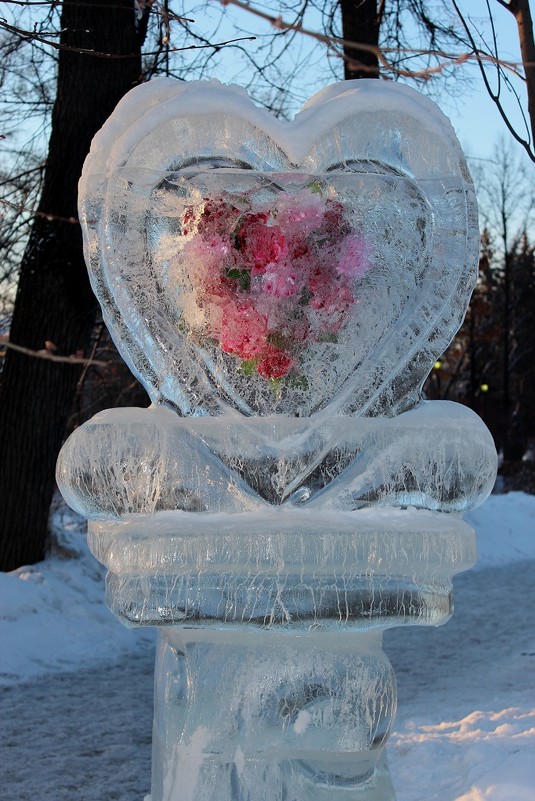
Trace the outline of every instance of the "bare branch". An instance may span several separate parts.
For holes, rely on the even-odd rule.
[[[47,39],[47,35],[53,36],[58,35],[56,33],[46,34],[39,34],[35,31],[20,29],[14,26],[10,25],[4,20],[0,20],[0,27],[9,32],[18,36],[28,42],[38,42],[48,46],[56,50],[63,50],[84,55],[88,55],[97,58],[101,58],[115,60],[123,60],[133,58],[139,58],[139,54],[134,53],[122,54],[98,51],[85,48],[80,48]],[[220,48],[241,41],[253,41],[255,37],[252,36],[248,37],[241,37],[220,42],[203,45],[191,45],[182,47],[170,48],[168,52],[178,52],[208,48]],[[160,51],[153,51],[155,52],[143,54],[146,56],[158,55]]]
[[[368,44],[316,32],[297,24],[285,21],[280,15],[276,17],[240,0],[220,0],[221,4],[235,6],[268,22],[277,29],[281,31],[294,31],[325,45],[329,52],[345,62],[350,61],[341,48],[347,48],[364,51],[374,54],[385,69],[398,76],[414,79],[427,80],[443,71],[448,67],[454,65],[460,65],[470,61],[487,62],[497,65],[513,73],[517,77],[524,79],[520,67],[520,63],[502,60],[491,54],[478,49],[472,39],[473,50],[457,53],[443,51],[439,49],[383,48]],[[420,56],[425,55],[432,56],[441,61],[435,66],[417,70],[404,69],[396,65],[388,58],[387,54],[401,52],[410,56]]]
[[[0,198],[0,204],[10,208],[20,213],[27,213],[32,216],[44,218],[48,221],[58,221],[78,225],[79,223],[79,219],[75,217],[64,217],[57,215],[33,209],[30,209],[21,205],[12,203],[4,198]]]
[[[37,350],[33,350],[10,342],[7,335],[0,335],[0,343],[5,349],[10,349],[31,357],[49,360],[55,362],[69,364],[77,364],[90,366],[108,367],[107,363],[102,361],[96,360],[92,358],[88,359],[83,357],[74,355],[66,356],[57,355],[52,349],[48,348]],[[5,355],[5,350],[4,353],[0,353],[0,357]]]
[[[526,151],[531,160],[535,162],[535,150],[530,146],[530,142],[520,136],[515,129],[509,119],[500,99],[500,89],[496,93],[492,88],[485,70],[483,57],[476,45],[472,32],[459,8],[456,0],[452,0],[452,4],[459,18],[472,47],[486,89],[489,96],[495,104],[501,117],[507,128],[513,137]],[[493,61],[500,77],[500,69],[503,65],[498,59],[494,58],[489,60]]]

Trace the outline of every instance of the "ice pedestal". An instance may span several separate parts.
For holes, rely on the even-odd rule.
[[[155,692],[152,801],[308,801],[334,798],[391,801],[395,798],[383,753],[396,708],[395,677],[381,646],[383,629],[403,625],[441,625],[452,612],[452,576],[475,562],[475,534],[459,513],[486,496],[495,477],[494,448],[489,432],[473,413],[452,403],[433,402],[388,419],[320,416],[313,418],[220,416],[185,419],[166,408],[108,410],[79,428],[65,444],[58,462],[58,480],[68,504],[89,517],[88,542],[96,558],[107,567],[106,600],[113,613],[128,626],[159,626]]]
[[[457,515],[414,509],[382,509],[320,515],[296,509],[238,515],[161,512],[149,517],[134,514],[118,522],[92,521],[88,537],[92,551],[108,566],[107,601],[114,613],[129,625],[160,625],[156,666],[152,801],[254,801],[358,799],[362,801],[392,801],[395,797],[382,753],[397,709],[395,677],[381,646],[383,628],[398,625],[440,625],[452,612],[451,574],[470,567],[475,558],[474,532]]]
[[[384,628],[401,625],[440,625],[451,615],[451,577],[475,562],[474,535],[460,514],[482,502],[492,489],[497,458],[490,434],[476,415],[452,402],[421,402],[422,382],[460,325],[478,272],[477,209],[471,180],[452,128],[433,103],[406,87],[382,81],[355,81],[332,86],[311,100],[291,124],[275,120],[238,89],[213,82],[188,84],[161,79],[130,91],[95,138],[80,183],[80,212],[90,279],[117,347],[151,394],[151,409],[104,411],[75,431],[59,455],[57,481],[69,505],[89,518],[90,549],[107,568],[107,604],[125,625],[160,627],[156,676],[152,801],[333,801],[393,801],[383,750],[396,709],[394,674],[380,646]]]
[[[156,706],[154,723],[152,799],[169,801],[201,798],[212,801],[310,799],[356,798],[366,801],[395,798],[382,755],[396,706],[395,678],[390,664],[381,648],[381,633],[367,631],[351,636],[322,632],[298,635],[288,632],[252,633],[246,637],[236,632],[179,629],[173,626],[159,631],[156,673]]]
[[[156,669],[152,801],[266,801],[353,798],[363,801],[389,801],[395,798],[382,753],[397,709],[394,671],[381,647],[383,628],[398,625],[439,625],[448,619],[452,611],[451,574],[469,567],[475,559],[474,532],[456,516],[416,509],[391,511],[382,509],[323,515],[297,510],[235,515],[162,512],[149,519],[136,515],[116,523],[94,521],[90,527],[90,547],[108,567],[107,602],[116,615],[129,625],[160,625]]]

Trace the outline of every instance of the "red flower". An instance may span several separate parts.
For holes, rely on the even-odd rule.
[[[253,276],[263,274],[269,264],[278,263],[284,260],[288,254],[288,250],[283,230],[277,225],[267,226],[267,215],[263,213],[247,214],[242,217],[243,221],[237,233],[237,243],[241,258],[247,268],[251,269]]]
[[[230,297],[227,304],[224,308],[219,337],[222,350],[227,353],[236,355],[243,359],[248,360],[257,356],[263,352],[267,342],[267,317],[258,311],[251,300],[237,301]]]
[[[344,206],[339,202],[327,200],[326,209],[323,216],[322,227],[324,232],[336,237],[338,239],[342,238],[344,234],[348,233],[350,229],[345,218],[344,211]]]
[[[188,207],[184,213],[183,218],[183,235],[185,236],[189,234],[190,230],[190,226],[194,223],[196,215],[194,207]]]
[[[257,363],[256,368],[259,375],[266,379],[276,379],[284,377],[289,373],[293,366],[295,361],[291,354],[270,344],[263,352]]]
[[[236,221],[240,211],[235,207],[221,199],[217,200],[207,199],[200,217],[197,230],[205,237],[217,235],[219,236],[228,237]],[[187,210],[184,218],[186,223]]]
[[[224,352],[244,361],[241,373],[275,381],[288,375],[296,366],[296,356],[309,342],[336,341],[336,333],[348,323],[351,308],[356,299],[355,285],[370,268],[369,247],[361,233],[353,229],[343,204],[330,198],[322,198],[313,188],[301,195],[286,195],[261,204],[251,202],[243,209],[247,197],[231,202],[225,195],[215,198],[206,197],[199,205],[186,208],[182,217],[182,232],[188,239],[183,246],[183,264],[189,263],[195,303],[191,305],[193,326],[215,341]]]

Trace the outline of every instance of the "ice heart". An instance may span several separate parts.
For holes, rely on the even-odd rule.
[[[427,372],[459,327],[476,275],[478,239],[475,200],[463,157],[449,123],[431,102],[406,87],[373,80],[341,83],[317,95],[291,123],[279,121],[257,106],[241,90],[212,82],[185,84],[162,78],[130,92],[93,142],[81,181],[81,214],[92,279],[108,325],[121,352],[144,383],[154,401],[168,403],[184,414],[217,414],[233,411],[248,415],[394,414],[415,404]]]

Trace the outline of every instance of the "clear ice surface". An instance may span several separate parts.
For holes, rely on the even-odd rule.
[[[328,511],[348,511],[377,505],[463,512],[480,504],[491,491],[495,473],[495,455],[492,437],[480,420],[471,410],[450,402],[423,402],[417,407],[393,418],[329,417],[315,421],[279,416],[248,418],[229,415],[186,419],[163,407],[109,410],[97,415],[74,433],[62,450],[56,474],[61,489],[70,506],[87,518],[105,518],[167,510],[214,513],[235,513],[268,510],[271,505]]]
[[[383,754],[396,705],[395,678],[381,647],[381,629],[396,625],[439,625],[452,611],[452,576],[475,562],[474,531],[460,518],[463,511],[484,502],[496,475],[496,454],[489,431],[472,411],[452,403],[421,401],[421,384],[461,324],[477,275],[479,233],[474,189],[452,126],[432,102],[401,84],[371,80],[338,83],[313,97],[292,123],[276,120],[236,87],[158,79],[129,92],[94,140],[80,182],[80,215],[90,277],[108,327],[122,355],[150,393],[151,408],[102,411],[72,434],[58,458],[57,483],[70,506],[89,518],[89,545],[108,570],[106,596],[109,607],[127,625],[159,625],[151,801],[395,801]]]
[[[423,380],[460,325],[476,278],[478,246],[477,209],[472,183],[451,126],[434,105],[406,87],[371,80],[336,86],[306,106],[293,123],[281,122],[253,104],[240,90],[212,82],[183,84],[162,78],[128,93],[94,141],[80,183],[80,209],[91,280],[117,346],[157,403],[166,402],[185,415],[215,415],[234,410],[248,416],[275,414],[306,417],[326,409],[330,414],[391,415],[415,405]],[[344,224],[322,234],[302,235],[301,252],[292,259],[302,273],[319,262],[320,280],[331,280],[338,297],[327,299],[331,317],[318,322],[318,276],[295,296],[263,308],[255,291],[258,281],[226,298],[225,313],[239,297],[263,317],[286,311],[287,331],[276,325],[267,329],[272,341],[305,336],[301,348],[294,347],[295,375],[274,389],[271,382],[243,368],[243,361],[220,346],[217,315],[222,310],[216,290],[198,272],[198,265],[208,261],[207,250],[225,247],[239,257],[238,272],[245,265],[243,243],[236,241],[236,213],[246,228],[253,215],[272,213],[263,230],[264,235],[281,230],[287,245],[298,225],[284,217],[288,204],[298,206],[307,220],[312,213],[311,194],[322,204],[325,220],[341,205]],[[356,280],[337,287],[335,249],[352,244],[346,229],[362,239],[370,267]],[[231,210],[229,227],[206,232],[207,202],[218,205],[220,220]],[[350,291],[350,304],[335,326],[332,315]],[[211,273],[230,263],[219,256]],[[305,334],[297,330],[296,317],[306,326]]]

